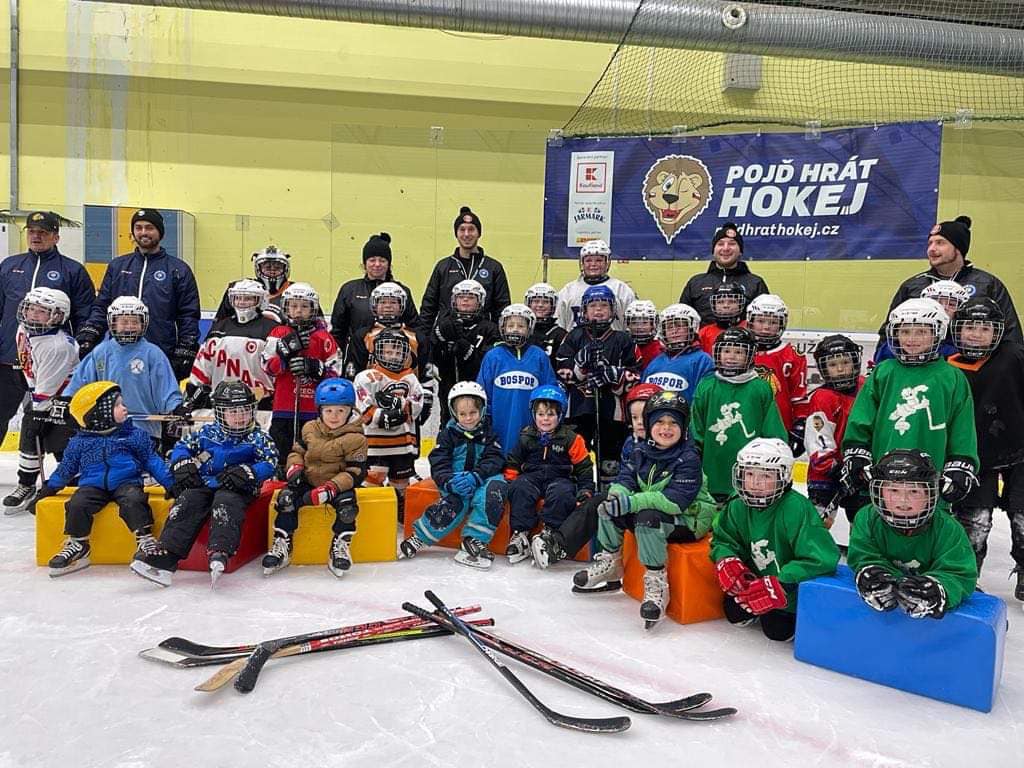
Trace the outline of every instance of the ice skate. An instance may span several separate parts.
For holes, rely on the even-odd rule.
[[[225,552],[211,552],[209,556],[209,568],[211,580],[211,588],[215,586],[218,580],[225,570],[229,557]]]
[[[38,493],[38,489],[34,486],[23,485],[19,484],[14,490],[3,499],[2,503],[5,508],[4,511],[4,516],[11,516],[19,514],[27,510],[32,502],[36,497]]]
[[[275,529],[273,542],[271,548],[263,558],[261,563],[264,576],[268,576],[290,565],[293,546],[293,542],[290,535],[279,529]]]
[[[352,564],[350,550],[350,545],[353,534],[352,532],[345,532],[343,533],[334,535],[328,559],[328,569],[338,578],[343,577],[346,571],[350,569]]]
[[[529,533],[526,531],[520,531],[513,534],[506,549],[506,554],[510,564],[516,564],[532,556]]]
[[[157,539],[150,533],[136,533],[136,540],[137,544],[136,557],[155,556],[166,554],[166,551]]]
[[[575,572],[573,579],[573,592],[581,594],[592,594],[604,592],[619,591],[622,586],[623,567],[622,562],[621,549],[613,552],[601,552],[596,555],[592,564],[585,569]]]
[[[455,562],[465,566],[483,570],[490,569],[493,563],[494,556],[483,542],[478,539],[467,536],[462,539],[462,546],[454,557]]]
[[[171,586],[173,575],[172,571],[151,565],[141,558],[136,558],[130,565],[130,570],[138,576],[162,587],[167,587]]]
[[[562,559],[566,556],[559,537],[554,530],[545,527],[542,532],[533,538],[531,545],[534,564],[540,568],[545,569]]]
[[[401,542],[399,546],[399,551],[398,555],[399,559],[410,559],[416,556],[419,550],[427,545],[417,535],[413,534]]]
[[[1024,601],[1024,568],[1017,566],[1011,572],[1011,577],[1016,575],[1017,583],[1014,592],[1015,599],[1019,601]]]
[[[64,547],[49,561],[50,577],[55,578],[79,571],[89,567],[90,563],[89,557],[90,549],[88,537],[68,537]]]
[[[644,595],[640,610],[641,616],[645,622],[645,629],[651,629],[662,620],[668,600],[669,587],[668,586],[666,570],[662,569],[648,569],[644,575]]]

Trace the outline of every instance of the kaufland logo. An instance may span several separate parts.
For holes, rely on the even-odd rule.
[[[602,162],[580,164],[577,168],[576,189],[576,193],[589,193],[602,194],[606,192],[607,163]]]

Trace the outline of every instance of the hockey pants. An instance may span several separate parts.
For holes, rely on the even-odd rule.
[[[621,550],[624,530],[633,530],[637,542],[638,556],[641,563],[650,568],[663,568],[667,559],[667,543],[672,542],[692,542],[696,540],[693,531],[685,525],[678,524],[682,520],[653,509],[645,509],[632,514],[611,518],[598,516],[598,541],[602,548],[609,551]]]
[[[175,560],[169,570],[176,570],[177,561],[187,557],[206,520],[210,518],[210,529],[208,547],[208,552],[224,552],[231,556],[237,551],[247,508],[254,497],[221,488],[215,489],[206,487],[188,489],[179,496],[172,507],[160,537],[161,544]]]
[[[796,613],[783,610],[773,610],[756,617],[740,606],[732,596],[724,595],[723,606],[726,618],[732,624],[744,624],[754,619],[759,618],[761,630],[765,636],[772,640],[785,641],[792,639],[795,634],[796,620]]]
[[[108,502],[113,501],[118,505],[119,515],[129,529],[138,534],[150,533],[153,523],[153,517],[146,494],[141,485],[123,484],[112,491],[90,486],[80,486],[72,495],[65,505],[65,534],[74,537],[88,537],[91,531],[94,517]]]
[[[462,537],[470,536],[486,544],[490,542],[501,519],[504,509],[508,486],[500,474],[484,480],[483,484],[475,490],[471,497],[462,497],[454,493],[444,494],[441,499],[429,506],[413,525],[414,532],[421,540],[430,545],[435,544],[465,521],[462,531]]]
[[[510,509],[510,527],[512,532],[529,531],[535,527],[539,517],[549,528],[558,528],[569,516],[576,506],[574,482],[567,478],[559,478],[545,479],[539,476],[520,475],[511,482],[508,489],[508,498]],[[542,498],[544,503],[539,515],[535,507]]]
[[[277,515],[273,526],[291,536],[298,526],[298,509],[302,506],[308,506],[312,504],[308,495],[314,486],[303,482],[300,486],[284,488],[278,493],[275,504]],[[326,505],[334,510],[335,518],[332,528],[334,535],[355,531],[358,512],[355,490],[351,489],[340,493]]]

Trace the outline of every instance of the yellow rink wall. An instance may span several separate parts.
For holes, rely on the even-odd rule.
[[[394,274],[420,294],[433,263],[454,246],[451,225],[460,204],[471,204],[483,220],[483,246],[505,263],[516,295],[539,279],[545,137],[567,120],[605,67],[613,46],[227,14],[52,0],[22,0],[22,207],[46,207],[73,213],[82,203],[177,208],[196,215],[196,263],[204,307],[213,309],[226,282],[250,271],[248,256],[272,240],[294,254],[293,276],[314,283],[329,306],[340,283],[359,274],[361,246],[370,234],[384,229],[393,235]],[[975,219],[971,259],[1001,276],[1017,299],[1024,302],[1023,218],[1024,139],[1019,126],[976,124],[970,130],[945,129],[939,211],[943,219],[963,212]],[[752,265],[792,307],[792,327],[876,329],[897,282],[922,268],[924,261],[758,263],[751,248]],[[616,265],[614,272],[660,306],[676,299],[688,276],[706,267],[704,252],[688,262]],[[723,98],[722,113],[737,115],[771,95],[801,61],[766,66],[763,88],[745,101]],[[935,87],[934,75],[893,68],[902,92]],[[559,286],[576,274],[573,262],[552,262],[549,281]],[[7,157],[0,162],[0,185],[8,186]],[[0,57],[7,57],[9,29],[3,26]],[[431,126],[444,126],[441,143],[431,143]],[[1,123],[0,148],[6,150],[8,125]],[[869,105],[871,92],[856,94]]]

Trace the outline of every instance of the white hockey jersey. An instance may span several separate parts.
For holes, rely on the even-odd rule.
[[[33,411],[49,411],[51,397],[61,394],[68,383],[79,361],[79,352],[77,342],[71,336],[61,329],[41,335],[30,336],[20,324],[16,333],[16,346],[19,360],[31,394],[33,403]]]
[[[218,322],[211,331],[196,356],[189,379],[191,383],[213,389],[223,380],[240,380],[254,391],[258,400],[274,390],[274,381],[264,368],[262,358],[269,334],[278,324],[274,319],[261,317],[243,325],[234,318],[230,317]]]
[[[418,446],[416,422],[423,406],[423,391],[419,381],[411,368],[395,373],[374,366],[357,374],[354,380],[356,399],[356,410],[362,415],[371,465],[373,457],[409,454],[418,455]],[[395,397],[406,416],[406,420],[396,428],[386,429],[380,426],[380,400]]]
[[[593,285],[584,281],[582,276],[566,284],[558,293],[558,316],[557,321],[560,326],[570,331],[578,325],[581,303],[584,292]],[[616,316],[612,327],[616,330],[625,331],[624,316],[625,310],[636,298],[634,291],[629,285],[615,277],[607,277],[604,281],[594,285],[604,285],[611,289],[616,297]]]

